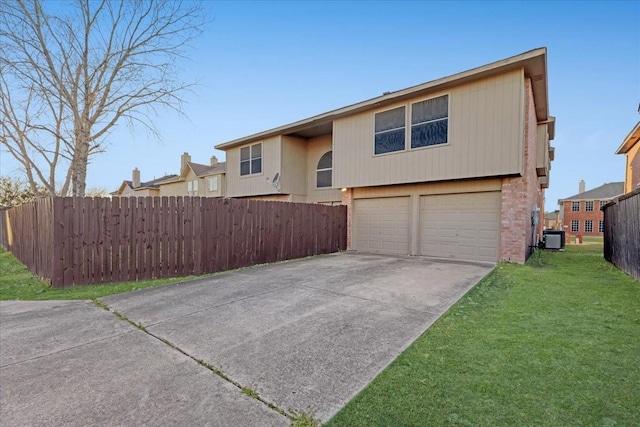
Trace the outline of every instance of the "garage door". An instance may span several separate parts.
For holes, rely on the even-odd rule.
[[[358,251],[394,254],[401,254],[405,255],[409,253],[409,197],[394,197],[390,198],[364,199],[354,200],[353,235],[353,248]]]
[[[499,256],[500,202],[500,192],[484,192],[463,194],[422,196],[420,202],[421,237],[420,244],[422,255],[465,260],[490,261],[497,261]]]

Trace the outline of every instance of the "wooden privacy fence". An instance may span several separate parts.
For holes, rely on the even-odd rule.
[[[604,258],[636,279],[640,281],[640,188],[628,194],[623,196],[616,201],[603,207],[604,215]]]
[[[236,199],[222,199],[191,197],[97,198],[69,198],[39,200],[0,213],[0,242],[38,276],[48,279],[55,288],[73,285],[131,281],[204,274],[258,264],[333,252],[346,249],[346,207]]]

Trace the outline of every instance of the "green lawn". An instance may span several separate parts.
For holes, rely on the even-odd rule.
[[[635,426],[640,424],[640,284],[602,259],[602,245],[569,246],[566,252],[538,252],[524,265],[501,264],[415,342],[325,426]]]
[[[178,278],[152,280],[126,283],[117,283],[101,285],[83,286],[56,290],[30,273],[28,269],[9,252],[0,247],[0,300],[62,300],[93,299],[105,296],[144,288],[185,281],[196,277],[193,276]]]

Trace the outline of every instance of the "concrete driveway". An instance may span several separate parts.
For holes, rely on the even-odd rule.
[[[467,263],[442,262],[416,257],[394,257],[352,253],[341,253],[231,271],[200,280],[101,298],[102,308],[89,301],[21,302],[0,302],[0,417],[3,426],[24,425],[135,425],[288,426],[291,420],[284,415],[311,409],[323,422],[332,416],[455,302],[491,270],[492,266]]]

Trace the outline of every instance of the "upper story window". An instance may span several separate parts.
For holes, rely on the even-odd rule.
[[[448,140],[448,95],[444,95],[436,98],[430,99],[412,104],[411,111],[411,149],[441,144],[446,144]]]
[[[381,154],[405,150],[405,106],[393,109],[375,114],[374,150],[374,154]]]
[[[580,210],[580,202],[574,202],[576,201],[572,202],[572,211],[575,212],[576,212]]]
[[[586,201],[585,204],[585,211],[587,211],[592,212],[594,209],[594,202],[592,201]]]
[[[198,196],[198,180],[196,179],[197,180],[188,181],[187,184],[187,192],[189,196]]]
[[[242,147],[240,155],[240,175],[242,176],[262,173],[262,143],[258,143],[250,146]]]
[[[208,178],[207,183],[207,188],[209,192],[214,192],[218,191],[218,181],[219,177],[217,176],[213,176]]]
[[[332,186],[332,151],[329,151],[322,156],[319,161],[317,167],[317,188],[324,188]]]
[[[609,202],[607,201],[600,201],[600,208],[601,208],[607,204]]]

